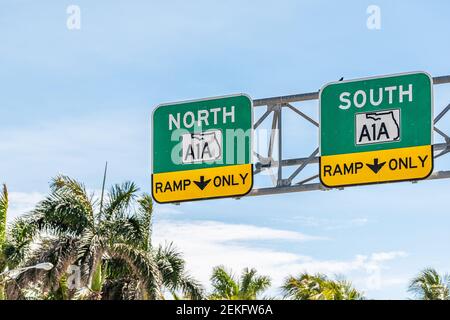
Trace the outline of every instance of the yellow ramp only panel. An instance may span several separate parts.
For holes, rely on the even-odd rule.
[[[337,187],[353,185],[410,180],[417,180],[426,178],[433,172],[433,149],[431,145],[368,152],[323,156],[320,159],[320,177],[322,184],[328,187]]]
[[[154,174],[152,176],[152,191],[153,197],[157,202],[162,203],[178,202],[192,200],[207,199],[234,196],[242,196],[248,193],[252,188],[253,181],[252,164],[244,164],[242,165],[233,165],[221,167],[182,171]]]

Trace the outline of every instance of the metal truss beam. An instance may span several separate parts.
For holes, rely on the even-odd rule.
[[[301,120],[306,121],[317,129],[319,127],[319,123],[292,104],[300,102],[318,100],[319,96],[319,92],[314,92],[283,96],[258,99],[253,101],[254,107],[266,107],[266,111],[263,114],[253,125],[256,130],[267,119],[272,118],[270,138],[266,156],[254,152],[258,160],[254,166],[254,175],[260,174],[264,171],[268,172],[272,180],[272,185],[268,187],[254,188],[247,196],[252,196],[278,194],[318,190],[326,191],[330,189],[317,182],[319,177],[318,172],[313,175],[296,182],[294,181],[307,166],[319,163],[319,148],[317,147],[307,155],[296,158],[283,159],[283,136],[282,117],[284,110],[288,109],[294,112]],[[435,126],[450,110],[450,103],[434,118],[434,131],[446,141],[442,143],[437,143],[433,145],[435,159],[450,153],[450,136]],[[426,180],[445,179],[450,178],[450,170],[446,171],[434,171]],[[433,84],[437,85],[450,83],[450,75],[433,77]],[[293,167],[294,165],[298,167],[285,178],[283,174],[283,168]],[[275,149],[277,150],[275,160],[274,155]]]

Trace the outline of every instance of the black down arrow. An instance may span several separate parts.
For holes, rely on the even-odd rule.
[[[375,158],[373,164],[365,164],[376,174],[380,171],[385,164],[387,162],[383,162],[379,163],[379,159],[377,158]]]
[[[200,176],[200,181],[193,181],[201,190],[205,190],[203,189],[208,185],[211,180],[212,179],[205,180],[205,177],[204,176]]]

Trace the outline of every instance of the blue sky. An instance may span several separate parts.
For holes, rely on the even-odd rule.
[[[0,180],[8,184],[11,194],[11,218],[31,208],[47,191],[50,178],[60,172],[82,180],[92,191],[100,188],[104,161],[109,161],[108,183],[135,180],[145,192],[150,190],[150,116],[153,107],[159,103],[244,92],[255,98],[315,91],[325,83],[343,77],[347,79],[393,73],[422,70],[436,76],[450,73],[448,32],[450,3],[443,1],[183,1],[18,1],[2,0],[0,14],[0,153]],[[443,272],[450,271],[450,256],[448,252],[450,217],[444,205],[448,193],[450,181],[440,180],[353,188],[342,191],[312,192],[231,200],[219,200],[156,207],[155,241],[173,240],[185,254],[192,272],[206,284],[211,268],[222,263],[238,271],[246,265],[272,276],[276,286],[285,276],[306,270],[345,275],[371,298],[407,298],[407,281],[422,268],[432,266]],[[307,143],[299,140],[294,117],[286,117],[286,157],[311,153],[317,134],[313,128],[303,128]],[[81,30],[68,30],[66,8],[73,3],[81,8]],[[368,30],[366,8],[373,4],[381,8],[381,30]],[[435,114],[450,102],[450,85],[435,86]],[[317,118],[317,104],[304,104],[305,112]],[[448,155],[437,162],[437,169],[449,169]],[[440,129],[450,130],[450,120],[447,115],[440,123]],[[261,177],[258,183],[266,183],[267,177]]]

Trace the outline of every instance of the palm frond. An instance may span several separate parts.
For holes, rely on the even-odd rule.
[[[240,288],[241,293],[247,293],[249,290],[250,286],[252,283],[253,279],[256,274],[256,269],[252,269],[250,270],[247,268],[245,268],[242,273],[241,277]]]
[[[119,278],[107,276],[104,283],[102,293],[102,300],[134,300],[142,298],[141,285],[140,287],[139,281],[136,280],[131,273],[126,277]]]
[[[346,279],[334,280],[328,279],[325,275],[319,274],[311,275],[307,273],[302,273],[297,277],[289,276],[285,281],[282,288],[284,293],[284,297],[296,300],[360,300],[364,298],[363,294],[352,287],[351,283],[345,280]]]
[[[258,295],[263,292],[270,287],[271,283],[271,281],[269,277],[265,276],[256,276],[258,277],[254,277],[249,286],[245,295],[253,300],[258,298],[257,297]]]
[[[205,293],[204,289],[200,282],[195,279],[189,275],[187,274],[183,274],[179,281],[179,285],[176,287],[179,287],[185,297],[191,300],[200,300],[204,299]]]
[[[50,184],[50,189],[51,187],[52,192],[68,192],[78,197],[86,198],[86,201],[90,202],[87,196],[87,193],[84,185],[76,180],[64,175],[59,175],[54,178]]]
[[[103,212],[107,220],[108,219],[117,214],[119,217],[123,217],[125,213],[124,210],[128,208],[131,202],[136,196],[136,194],[139,190],[136,185],[132,182],[126,182],[121,185],[117,184],[113,186],[109,192],[107,201],[104,207]]]
[[[123,243],[114,243],[109,249],[109,256],[122,260],[129,265],[132,272],[144,286],[150,297],[154,299],[162,297],[162,294],[160,290],[162,283],[162,278],[157,265],[154,261],[154,258],[150,256],[148,252],[144,251]]]
[[[159,269],[162,275],[163,285],[173,292],[180,290],[182,291],[185,297],[194,300],[201,300],[204,296],[204,290],[200,283],[187,273],[185,269],[185,261],[180,253],[171,242],[165,246],[159,246],[156,255],[156,261]]]
[[[449,284],[447,276],[441,276],[435,269],[427,268],[419,273],[419,275],[412,279],[409,286],[408,291],[412,293],[420,299],[425,300],[450,300],[450,291]]]
[[[99,263],[96,268],[94,272],[92,281],[90,285],[90,290],[95,293],[98,295],[96,296],[101,296],[102,289],[105,282],[106,276],[105,278],[106,272],[106,270],[102,269],[105,267],[100,263]]]
[[[30,247],[34,240],[36,235],[36,225],[37,227],[35,216],[29,215],[25,215],[15,219],[13,223],[10,225],[7,236],[8,240],[4,245],[3,251],[7,264],[10,269],[14,269],[15,268],[25,261],[25,259],[29,253]]]
[[[211,296],[212,299],[230,299],[237,296],[239,292],[239,285],[232,275],[222,266],[218,266],[213,269],[211,280],[212,285],[213,289],[213,292]]]
[[[89,285],[91,284],[94,276],[94,273],[98,265],[102,263],[102,258],[105,251],[104,246],[100,237],[95,233],[91,230],[87,229],[83,234],[80,239],[79,244],[77,250],[77,260],[81,268],[81,274],[83,281]]]
[[[139,223],[142,229],[142,234],[144,235],[143,244],[145,250],[150,250],[151,246],[151,230],[152,226],[153,204],[152,197],[148,194],[144,193],[138,200],[138,217]]]
[[[55,266],[50,271],[31,269],[24,271],[17,277],[16,281],[20,288],[32,283],[42,282],[43,291],[57,292],[60,288],[61,281],[65,276],[69,266],[75,262],[77,258],[77,251],[76,251],[78,239],[67,236],[68,237],[50,238],[42,239],[42,240],[37,246],[37,247],[27,259],[23,267],[33,266],[39,263],[51,263]]]
[[[3,184],[2,189],[0,193],[0,249],[1,249],[6,240],[6,222],[7,218],[8,202],[8,193],[7,188],[5,184]]]
[[[97,229],[99,234],[101,234],[105,239],[109,239],[110,243],[122,242],[134,245],[143,249],[145,249],[145,243],[147,239],[144,229],[141,224],[137,217],[133,216],[125,217],[116,218],[109,220],[103,220],[100,225]]]
[[[156,258],[156,262],[161,273],[163,278],[163,284],[173,290],[175,290],[178,281],[181,277],[184,270],[184,266],[185,262],[181,255],[181,253],[176,250],[172,243],[170,243],[164,246],[159,246],[155,256]]]
[[[68,192],[63,192],[58,189],[37,205],[35,209],[31,212],[30,217],[35,220],[37,230],[45,231],[50,230],[54,233],[63,235],[69,233],[79,235],[83,232],[85,228],[92,226],[94,222],[92,218],[93,214],[92,204],[83,197],[74,196],[74,195]]]
[[[53,179],[50,186],[52,193],[65,194],[69,194],[73,196],[79,202],[81,206],[87,208],[86,213],[88,213],[90,218],[93,218],[93,202],[92,197],[88,196],[85,186],[81,183],[76,180],[64,175],[59,175]]]
[[[2,189],[0,193],[0,272],[1,274],[8,264],[5,254],[6,244],[6,230],[8,203],[8,193],[6,185],[4,184]],[[2,284],[0,284],[0,300],[3,300],[5,296],[4,288]]]

